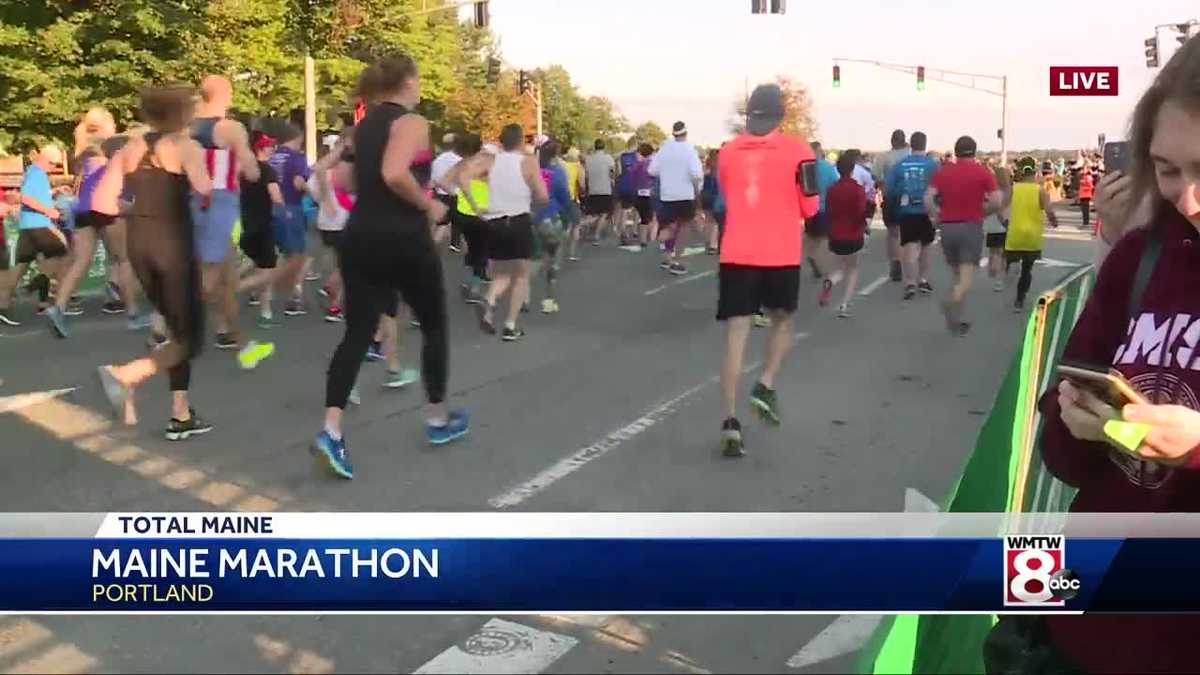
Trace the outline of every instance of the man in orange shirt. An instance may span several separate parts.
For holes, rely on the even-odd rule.
[[[726,201],[726,224],[720,247],[718,321],[726,322],[726,349],[720,377],[723,407],[722,444],[725,456],[738,457],[745,455],[740,424],[736,417],[736,392],[752,317],[762,307],[772,320],[764,369],[751,394],[751,405],[766,422],[777,425],[782,422],[773,381],[794,341],[792,316],[798,304],[804,221],[816,215],[819,205],[814,153],[805,139],[782,134],[778,129],[785,112],[782,92],[776,84],[757,86],[748,102],[746,132],[723,146],[718,165],[719,182]]]

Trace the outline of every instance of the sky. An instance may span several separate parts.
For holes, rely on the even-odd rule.
[[[667,130],[676,119],[687,122],[693,143],[716,144],[726,139],[734,102],[751,86],[785,75],[807,86],[813,99],[819,139],[831,148],[884,149],[893,128],[926,131],[932,150],[949,150],[959,134],[973,135],[983,151],[1000,149],[1001,97],[932,81],[933,69],[1008,76],[1008,150],[1040,148],[1094,148],[1101,132],[1110,140],[1123,138],[1132,108],[1157,71],[1145,67],[1142,41],[1154,34],[1155,24],[1182,22],[1200,16],[1197,0],[1155,0],[1119,3],[1102,0],[1001,0],[992,11],[979,10],[981,3],[958,0],[789,0],[787,15],[751,15],[748,0],[491,0],[491,23],[506,61],[514,67],[531,69],[557,63],[566,67],[584,94],[608,96],[634,126],[651,119]],[[1120,95],[1116,97],[1061,98],[1049,96],[1049,67],[1070,65],[1118,66]],[[842,64],[840,89],[832,88],[832,61],[837,56],[927,67],[927,90],[917,92],[914,76],[863,64]],[[1164,62],[1176,47],[1173,32],[1163,30],[1160,41]]]

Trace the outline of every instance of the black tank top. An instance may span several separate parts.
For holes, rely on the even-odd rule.
[[[375,239],[427,230],[427,217],[421,210],[398,195],[385,184],[382,174],[383,157],[393,123],[410,111],[395,103],[383,103],[372,107],[355,128],[354,155],[354,167],[357,191],[356,200],[347,225],[347,234]],[[421,183],[422,173],[419,160],[413,164],[414,177]],[[428,167],[424,167],[425,183],[428,183]]]
[[[154,162],[156,145],[161,137],[159,133],[148,133],[145,138],[148,148],[136,169],[127,176],[125,185],[133,201],[130,215],[139,222],[159,224],[164,230],[164,235],[170,230],[179,231],[189,229],[191,223],[189,206],[190,186],[186,174],[170,172]]]

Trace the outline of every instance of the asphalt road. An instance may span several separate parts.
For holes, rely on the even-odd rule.
[[[419,389],[382,391],[383,366],[365,364],[360,380],[365,403],[347,413],[346,430],[357,474],[352,483],[333,479],[313,463],[305,449],[321,422],[325,365],[342,331],[313,313],[270,332],[279,353],[253,373],[240,372],[230,354],[208,348],[193,370],[193,405],[217,426],[212,434],[174,445],[160,435],[167,412],[165,380],[152,381],[139,393],[140,427],[114,427],[94,373],[96,365],[142,354],[141,338],[94,310],[75,321],[71,340],[55,340],[36,317],[0,336],[0,428],[7,468],[0,477],[0,508],[12,511],[147,511],[204,510],[402,511],[900,511],[908,487],[940,501],[957,478],[1020,339],[1024,318],[1011,312],[1012,292],[994,293],[981,272],[969,303],[976,328],[967,339],[947,334],[934,297],[901,302],[899,284],[878,280],[885,272],[883,232],[873,233],[854,317],[842,320],[815,305],[817,286],[806,273],[796,325],[797,343],[777,383],[786,423],[772,431],[744,413],[748,457],[726,460],[718,453],[719,395],[716,383],[723,335],[715,320],[716,259],[701,254],[688,257],[690,275],[674,278],[659,270],[655,254],[586,247],[583,262],[569,264],[560,284],[561,314],[526,316],[527,339],[511,345],[477,331],[470,307],[451,302],[451,401],[473,411],[473,433],[462,443],[434,450],[422,438]],[[0,672],[173,672],[177,671],[316,672],[437,672],[508,669],[512,672],[838,672],[850,668],[862,624],[833,634],[815,649],[825,656],[789,661],[835,619],[828,616],[446,617],[0,617]],[[1092,257],[1090,238],[1075,234],[1072,213],[1046,246],[1047,263],[1035,270],[1035,294]],[[932,280],[940,295],[950,278],[939,256]],[[71,394],[34,403],[25,394],[73,388]],[[763,331],[756,331],[746,364],[761,359]],[[456,285],[462,259],[446,256],[448,279]],[[409,331],[403,349],[415,360],[419,334]],[[753,383],[754,369],[743,378],[742,401]]]

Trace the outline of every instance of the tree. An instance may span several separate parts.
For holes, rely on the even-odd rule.
[[[818,128],[813,115],[811,98],[806,86],[786,76],[778,76],[775,83],[782,89],[785,114],[779,129],[785,133],[811,139],[816,136]],[[734,105],[735,118],[728,124],[732,134],[745,133],[746,100],[740,98]]]
[[[634,135],[640,142],[644,142],[656,147],[660,147],[667,139],[667,134],[658,124],[652,121],[647,121],[641,125],[634,131]]]

